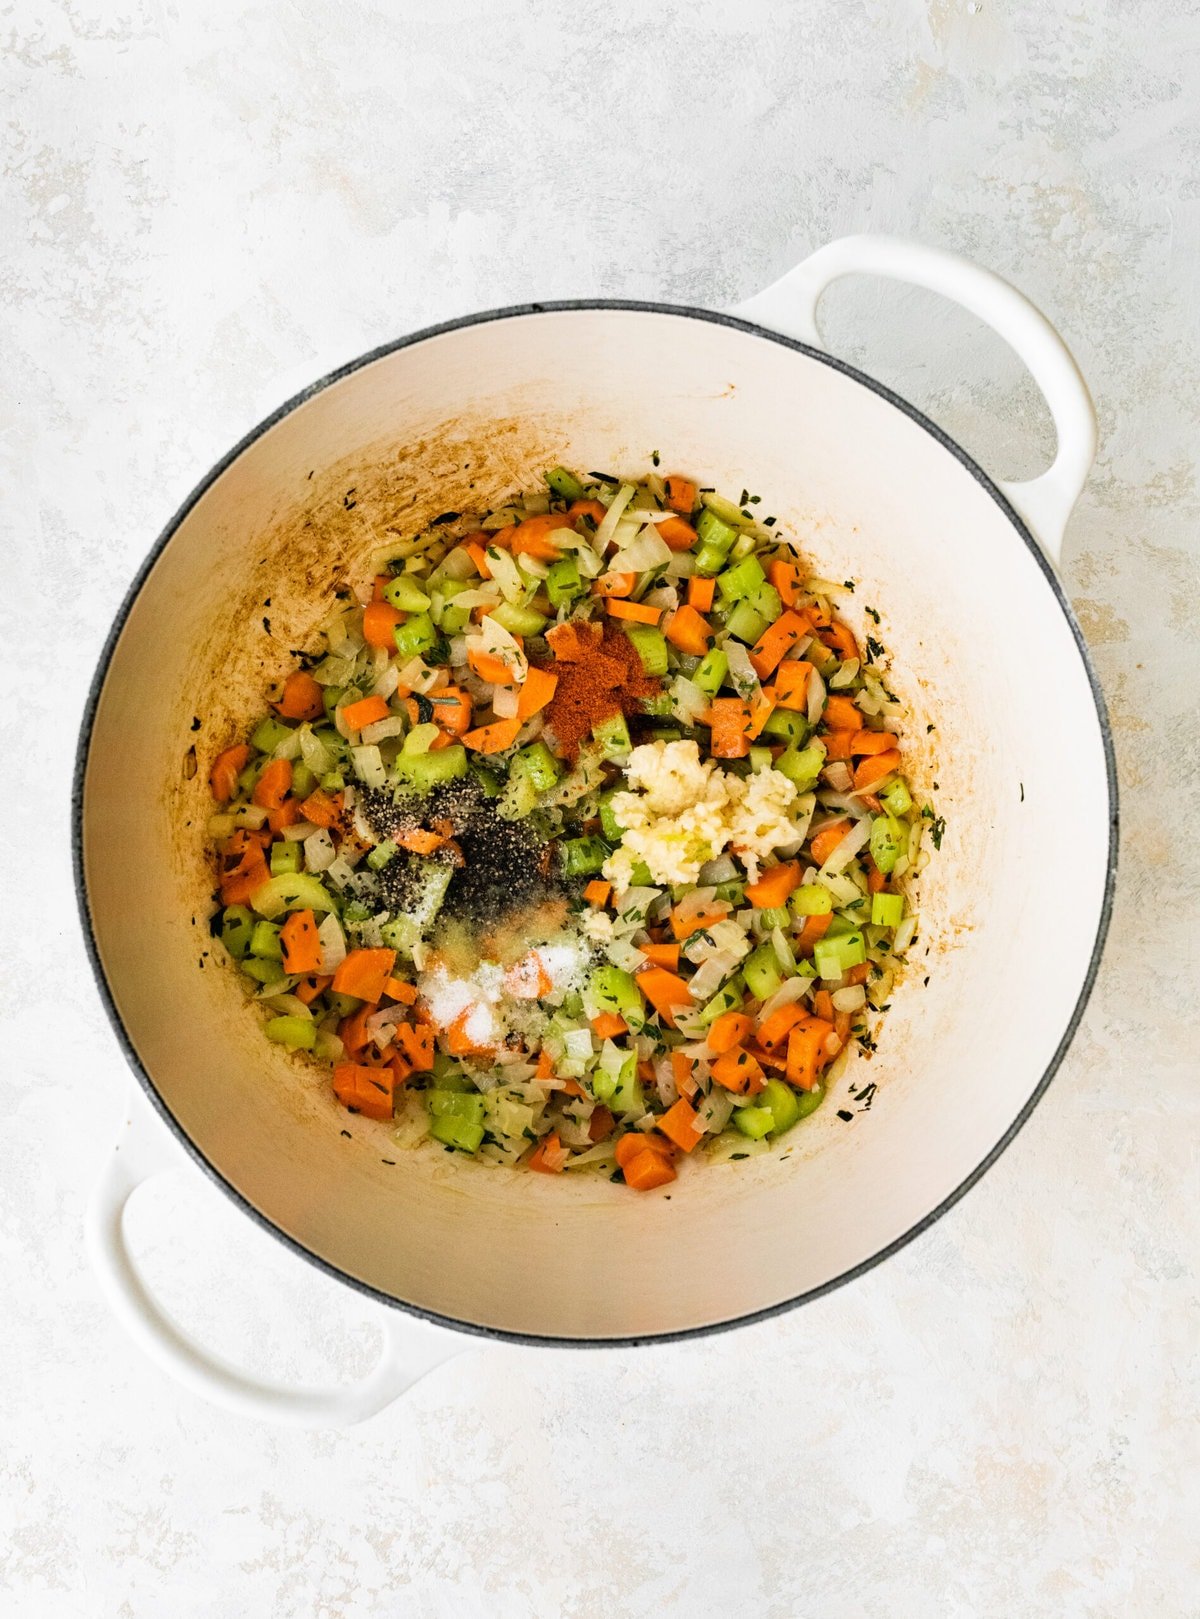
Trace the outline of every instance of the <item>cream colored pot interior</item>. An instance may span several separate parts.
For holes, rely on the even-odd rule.
[[[1017,1119],[1054,1058],[1084,983],[1103,903],[1108,842],[1104,747],[1084,665],[1042,567],[987,489],[923,427],[851,376],[764,336],[683,314],[587,308],[513,316],[452,329],[381,357],[307,399],[246,447],[196,501],[154,564],[128,615],[99,698],[84,785],[84,863],[94,936],[119,1017],[164,1106],[218,1174],[280,1232],[352,1279],[437,1315],[513,1332],[598,1338],[662,1334],[719,1323],[787,1301],[833,1280],[903,1237],[968,1179]],[[921,938],[873,1059],[852,1064],[837,1094],[772,1157],[684,1173],[665,1195],[636,1196],[603,1180],[501,1173],[431,1147],[398,1151],[385,1128],[345,1114],[318,1070],[269,1046],[209,933],[212,876],[203,841],[209,761],[262,709],[262,688],[308,640],[338,580],[362,583],[374,548],[448,510],[483,509],[538,481],[553,462],[639,476],[653,451],[722,490],[753,489],[822,574],[859,581],[847,617],[862,630],[865,604],[879,609],[897,691],[912,705],[916,780],[947,820],[945,841],[923,880]],[[877,1083],[872,1107],[843,1122],[847,1086]]]

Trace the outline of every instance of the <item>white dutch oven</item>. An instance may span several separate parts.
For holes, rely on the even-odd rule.
[[[320,382],[278,410],[212,471],[166,529],[125,602],[101,662],[82,734],[77,789],[77,871],[86,931],[110,1017],[153,1111],[138,1096],[89,1216],[89,1252],[112,1305],[144,1347],[192,1386],[238,1409],[299,1422],[348,1422],[377,1411],[474,1332],[530,1342],[627,1343],[725,1328],[812,1298],[895,1251],[959,1198],[1013,1137],[1058,1066],[1092,983],[1106,927],[1115,858],[1115,783],[1103,703],[1054,569],[1065,524],[1094,456],[1095,423],[1086,388],[1057,333],[1012,287],[957,257],[888,239],[855,238],[829,245],[731,317],[671,306],[607,302],[529,306],[471,317],[388,345]],[[859,1063],[830,1102],[768,1158],[686,1174],[665,1194],[634,1196],[604,1180],[497,1173],[434,1148],[398,1152],[380,1127],[346,1116],[319,1074],[265,1043],[234,973],[218,968],[208,927],[213,880],[203,843],[208,767],[326,611],[330,585],[366,577],[370,553],[393,532],[412,533],[444,511],[487,509],[558,463],[637,475],[653,452],[723,489],[753,488],[825,575],[859,580],[848,617],[863,629],[862,605],[878,608],[896,686],[916,718],[906,742],[920,789],[935,792],[948,829],[923,881],[921,938],[909,980],[897,990],[877,1058]],[[387,1306],[384,1356],[364,1385],[323,1391],[275,1388],[215,1359],[176,1330],[144,1288],[122,1239],[123,1210],[133,1189],[178,1156],[173,1135],[248,1213],[300,1254]],[[901,399],[821,351],[815,305],[831,279],[864,270],[937,290],[991,324],[1021,356],[1048,400],[1059,438],[1053,467],[1031,483],[998,484]],[[845,1085],[878,1082],[870,1111],[857,1111]]]

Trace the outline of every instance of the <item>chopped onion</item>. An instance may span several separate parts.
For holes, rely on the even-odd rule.
[[[666,565],[665,576],[669,578],[690,578],[696,573],[696,563],[695,556],[690,552],[672,552],[671,559]]]
[[[679,592],[674,586],[664,585],[649,591],[641,598],[644,604],[650,606],[673,612],[679,605]]]
[[[488,550],[488,561],[495,582],[504,598],[512,603],[522,600],[528,591],[516,562],[508,552],[494,546]]]
[[[609,573],[641,572],[655,568],[667,562],[672,554],[671,549],[653,529],[647,528],[634,540],[616,553],[608,562]]]
[[[528,662],[520,645],[512,634],[489,615],[484,617],[479,626],[479,636],[483,649],[488,655],[496,658],[510,670],[514,682],[523,681],[528,673]]]
[[[313,774],[319,777],[332,771],[334,761],[332,753],[315,735],[309,725],[305,724],[299,728],[300,745],[302,758]]]
[[[399,673],[395,664],[388,661],[377,676],[373,688],[373,693],[387,700],[391,698],[397,690],[399,683]]]
[[[829,685],[831,689],[843,689],[851,685],[858,674],[862,662],[855,657],[844,661],[834,675],[830,677]]]
[[[676,908],[678,919],[681,924],[707,911],[719,910],[723,914],[728,914],[729,908],[728,903],[716,900],[716,890],[714,886],[698,886],[680,900]]]
[[[360,734],[360,740],[365,745],[374,745],[384,740],[402,735],[405,729],[406,721],[402,716],[390,715],[365,727]]]
[[[730,1118],[734,1109],[734,1099],[731,1093],[722,1088],[714,1088],[703,1100],[697,1110],[696,1127],[702,1129],[706,1133],[717,1135],[724,1129]]]
[[[311,872],[319,872],[327,870],[333,863],[336,857],[336,850],[328,830],[324,828],[316,828],[304,840],[304,858],[307,869]]]
[[[760,689],[759,677],[751,662],[748,650],[741,642],[731,637],[723,644],[728,660],[728,671],[730,679],[739,696],[747,697]]]
[[[703,886],[718,885],[736,880],[737,876],[737,868],[732,858],[727,855],[723,855],[701,866],[698,878],[699,884]]]
[[[467,551],[459,545],[448,552],[439,565],[437,572],[444,577],[458,581],[470,578],[476,571],[475,561]]]
[[[590,1030],[585,1027],[570,1030],[566,1032],[563,1038],[563,1044],[568,1057],[576,1059],[586,1059],[592,1056],[594,1048],[593,1036]]]
[[[635,493],[635,486],[624,482],[618,489],[596,533],[595,545],[598,552],[602,553],[614,536],[618,523]]]
[[[842,838],[830,854],[821,869],[824,874],[834,875],[844,871],[870,839],[871,831],[870,821],[857,821]]]
[[[764,1022],[778,1010],[803,998],[811,990],[814,980],[801,975],[786,980],[778,991],[764,1003],[758,1015],[760,1024]]]
[[[493,689],[492,700],[492,707],[497,719],[506,719],[516,717],[520,700],[520,689],[515,686],[498,686]]]
[[[483,606],[491,607],[498,606],[501,599],[499,591],[494,586],[483,586],[470,588],[453,597],[453,604],[457,607],[472,609]]]
[[[698,1002],[704,1002],[711,998],[737,966],[741,957],[731,952],[717,952],[709,957],[698,969],[689,982],[689,988],[694,999]]]
[[[340,890],[344,888],[353,881],[354,874],[353,869],[345,858],[339,855],[325,870],[329,880]]]
[[[370,745],[351,747],[351,760],[357,776],[369,787],[382,788],[387,784],[387,774],[378,747]]]
[[[816,725],[820,719],[826,698],[826,689],[824,681],[817,669],[813,668],[809,674],[807,697],[807,718],[810,725]]]
[[[892,953],[897,956],[903,956],[913,942],[916,936],[918,919],[916,914],[912,913],[901,922],[895,933],[892,946]]]
[[[826,765],[822,772],[822,779],[837,793],[848,793],[853,784],[849,766],[846,762],[838,760]]]
[[[709,709],[711,698],[691,680],[682,674],[675,677],[670,688],[674,716],[686,725],[691,725],[704,713]]]
[[[861,985],[852,985],[836,991],[832,994],[832,1004],[837,1012],[854,1012],[865,1006],[867,998],[865,988]]]
[[[322,974],[333,974],[345,958],[347,951],[345,939],[340,923],[336,915],[330,911],[325,917],[317,929]]]
[[[837,791],[822,791],[817,795],[822,808],[839,811],[856,819],[870,818],[873,812],[863,802],[860,794]]]

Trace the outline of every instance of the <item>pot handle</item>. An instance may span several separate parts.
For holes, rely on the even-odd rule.
[[[1046,399],[1057,435],[1057,451],[1050,469],[1030,481],[998,482],[999,488],[1031,529],[1051,563],[1058,567],[1064,530],[1095,457],[1098,437],[1095,411],[1084,379],[1059,333],[1025,296],[997,275],[956,254],[891,236],[859,235],[832,241],[732,312],[739,317],[820,348],[825,347],[817,316],[818,301],[832,282],[848,274],[873,274],[931,290],[961,305],[996,331],[1023,361]]]
[[[189,1390],[237,1415],[295,1427],[346,1427],[378,1414],[435,1367],[461,1353],[468,1346],[456,1335],[418,1320],[380,1313],[383,1347],[375,1368],[357,1383],[329,1388],[290,1387],[252,1376],[195,1342],[160,1307],[136,1268],[125,1239],[124,1215],[131,1196],[148,1180],[182,1163],[144,1102],[135,1096],[124,1128],[91,1199],[85,1219],[86,1249],[98,1284],[114,1315],[144,1353]]]

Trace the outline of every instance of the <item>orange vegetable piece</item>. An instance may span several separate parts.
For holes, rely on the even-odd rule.
[[[462,738],[463,743],[470,749],[486,754],[494,754],[505,750],[514,743],[522,727],[523,722],[519,717],[494,721],[489,725],[466,732]]]
[[[268,813],[268,824],[272,832],[277,834],[282,832],[284,828],[293,824],[300,818],[300,811],[299,800],[289,795],[277,808],[271,809]]]
[[[280,936],[284,969],[287,973],[305,974],[318,972],[321,960],[321,949],[314,915],[311,910],[292,911],[282,926]]]
[[[624,598],[630,595],[637,582],[637,574],[633,572],[618,572],[600,576],[592,583],[590,594],[603,598]]]
[[[391,581],[391,574],[377,574],[373,576],[372,601],[377,602],[384,600],[384,590]]]
[[[300,804],[300,813],[305,820],[317,826],[328,828],[336,826],[340,821],[342,809],[342,794],[331,795],[318,787]]]
[[[673,1027],[673,1008],[693,1005],[693,997],[685,980],[677,974],[659,966],[651,966],[636,972],[635,978],[641,992],[664,1020]]]
[[[668,508],[686,517],[694,510],[698,495],[697,485],[691,480],[678,474],[672,474],[665,477],[665,502]]]
[[[583,890],[583,897],[591,906],[602,907],[606,905],[612,892],[612,884],[604,879],[593,879],[586,884]]]
[[[852,744],[855,733],[847,729],[828,731],[821,739],[826,751],[826,763],[840,760],[849,761],[852,757]]]
[[[766,678],[777,666],[791,648],[811,634],[811,628],[808,622],[793,610],[787,609],[765,630],[750,652],[750,661],[761,679]]]
[[[485,651],[475,642],[468,647],[468,663],[473,672],[481,679],[493,684],[506,685],[513,684],[516,678],[515,671],[501,659]]]
[[[688,580],[687,603],[701,613],[707,613],[713,606],[715,590],[715,578],[698,575],[694,575]]]
[[[603,1012],[590,1020],[590,1026],[598,1038],[605,1039],[616,1038],[628,1032],[628,1026],[624,1019],[618,1014],[610,1012]]]
[[[396,1026],[395,1039],[414,1072],[426,1072],[432,1069],[435,1052],[434,1030],[426,1025],[417,1026],[406,1023]]]
[[[671,1052],[671,1066],[677,1089],[684,1096],[690,1100],[698,1093],[699,1087],[694,1077],[695,1061],[683,1052],[676,1050]]]
[[[305,1004],[309,1004],[331,984],[331,977],[312,974],[300,980],[292,992],[300,1000]]]
[[[678,967],[680,951],[678,943],[658,943],[648,942],[637,947],[650,964],[666,968],[674,972]]]
[[[822,633],[820,638],[826,646],[838,653],[842,661],[860,658],[860,650],[855,637],[845,624],[834,618]]]
[[[685,653],[702,656],[706,653],[714,633],[711,625],[694,606],[684,603],[672,615],[665,629],[666,639]]]
[[[692,913],[685,917],[681,916],[680,910],[678,906],[670,914],[671,927],[677,941],[684,941],[696,932],[704,930],[725,919],[730,914],[727,908],[700,911]]]
[[[581,634],[580,624],[569,621],[547,630],[545,637],[557,660],[564,662],[580,662],[596,649],[596,640],[590,628],[585,635]]]
[[[447,841],[444,834],[417,828],[394,836],[394,842],[400,847],[420,855],[430,854]]]
[[[742,1045],[752,1032],[753,1023],[749,1015],[736,1011],[729,1011],[716,1016],[709,1028],[706,1041],[708,1049],[716,1055],[722,1055]]]
[[[380,695],[370,695],[356,702],[346,705],[341,711],[345,723],[351,730],[358,731],[387,717],[389,712],[387,702]]]
[[[649,1190],[674,1181],[678,1176],[670,1161],[652,1149],[646,1149],[636,1155],[624,1169],[625,1184],[636,1190],[642,1191]]]
[[[221,876],[219,884],[223,905],[247,904],[258,888],[271,877],[261,847],[255,846],[244,854],[237,867]]]
[[[405,621],[406,615],[386,600],[372,601],[364,610],[363,623],[363,636],[370,646],[395,650],[393,630]]]
[[[617,1164],[624,1169],[634,1159],[646,1151],[650,1151],[669,1161],[671,1154],[671,1148],[666,1142],[656,1137],[637,1131],[627,1131],[618,1140],[615,1146],[615,1156]]]
[[[696,532],[692,524],[681,517],[673,517],[656,525],[656,533],[673,551],[680,552],[690,550],[696,539]]]
[[[576,525],[579,517],[588,517],[597,527],[603,521],[608,509],[598,500],[590,499],[581,499],[572,502],[568,508],[567,515],[572,521],[572,526]]]
[[[483,579],[488,580],[493,577],[487,560],[485,547],[491,537],[485,535],[484,539],[467,539],[461,543],[474,563],[477,571]]]
[[[696,1128],[697,1113],[682,1096],[658,1119],[656,1128],[683,1152],[688,1153],[703,1139],[704,1132]]]
[[[774,685],[776,702],[778,706],[793,710],[805,711],[807,704],[807,688],[814,666],[808,661],[797,659],[786,659],[777,666]]]
[[[565,1163],[556,1160],[561,1151],[561,1142],[557,1132],[551,1131],[547,1136],[543,1137],[527,1160],[528,1166],[531,1170],[542,1173],[560,1173]],[[547,1163],[547,1152],[556,1156],[555,1163]]]
[[[767,687],[762,689],[749,700],[748,737],[752,741],[758,738],[775,707],[774,688]]]
[[[785,607],[793,607],[805,581],[803,571],[796,562],[777,557],[768,565],[767,572],[768,579],[777,591]]]
[[[387,996],[398,1003],[412,1005],[417,1001],[418,993],[413,985],[390,975],[384,984],[384,991]]]
[[[291,789],[293,770],[289,760],[270,760],[263,769],[255,785],[252,797],[253,804],[272,810],[279,809]]]
[[[856,733],[862,729],[862,715],[851,699],[838,693],[827,696],[822,718],[825,724],[831,730],[848,730]]]
[[[750,746],[750,707],[743,699],[736,697],[714,699],[707,713],[707,720],[711,727],[710,751],[715,758],[740,758],[748,755]]]
[[[238,744],[225,750],[217,756],[210,770],[210,785],[215,800],[219,803],[230,802],[237,790],[237,778],[250,759],[251,750],[246,744]]]
[[[351,995],[368,1002],[376,1003],[381,999],[395,963],[396,950],[383,948],[359,948],[350,951],[334,973],[333,987],[336,992]]]
[[[756,881],[746,885],[745,894],[755,908],[775,908],[785,905],[789,896],[800,885],[802,873],[798,862],[790,860],[765,869]]]
[[[375,1120],[389,1120],[393,1117],[395,1076],[389,1069],[351,1063],[338,1063],[333,1070],[333,1090],[338,1099],[348,1108]]]
[[[573,525],[568,515],[552,512],[531,517],[510,528],[499,531],[496,538],[499,543],[505,544],[514,556],[525,554],[542,561],[553,562],[561,558],[559,547],[547,538],[553,532],[560,529],[570,529]]]
[[[539,1053],[534,1077],[539,1081],[547,1081],[554,1077],[553,1062],[548,1051],[543,1047]]]
[[[821,915],[814,915],[806,917],[800,932],[796,937],[796,953],[801,956],[811,955],[817,942],[824,936],[831,924],[833,915],[832,911]]]
[[[809,1091],[815,1087],[819,1071],[831,1060],[825,1046],[829,1036],[835,1033],[833,1025],[819,1018],[809,1016],[794,1025],[788,1036],[786,1078],[790,1084]]]
[[[747,1094],[763,1088],[764,1078],[761,1063],[740,1044],[718,1058],[712,1065],[711,1072],[713,1080],[735,1094]]]
[[[369,1037],[366,1025],[367,1018],[371,1015],[372,1006],[365,1005],[341,1020],[338,1026],[338,1034],[347,1050],[356,1054],[366,1047]]]
[[[607,1138],[614,1126],[615,1122],[614,1115],[605,1105],[601,1104],[594,1108],[588,1124],[588,1132],[590,1141],[596,1143]]]
[[[885,731],[877,731],[862,729],[853,734],[851,741],[851,753],[857,757],[877,754],[899,749],[899,739],[894,735]]]
[[[610,597],[607,604],[607,612],[609,616],[617,619],[650,625],[657,625],[663,609],[614,597]]]
[[[322,715],[324,710],[323,690],[310,674],[304,671],[292,671],[285,680],[283,692],[278,702],[273,705],[283,718],[300,721],[311,720]]]
[[[823,827],[811,840],[811,850],[813,861],[822,866],[843,838],[851,830],[851,823],[846,819],[839,819]]]
[[[783,1043],[793,1026],[807,1015],[801,1003],[795,1001],[780,1007],[758,1025],[757,1038],[760,1045],[770,1052]]]
[[[865,789],[899,769],[902,761],[900,752],[894,749],[863,758],[855,768],[853,780],[856,789]]]
[[[434,721],[446,732],[452,735],[461,736],[471,727],[472,709],[469,697],[459,687],[447,686],[429,697],[434,710]]]
[[[531,665],[525,680],[519,691],[516,717],[523,722],[546,707],[553,698],[558,684],[558,676],[550,671],[543,670]]]

